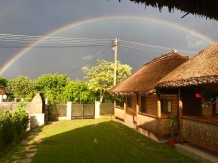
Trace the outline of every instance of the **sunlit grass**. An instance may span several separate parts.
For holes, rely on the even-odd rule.
[[[134,162],[138,163],[143,162],[143,163],[147,162],[152,163],[159,162],[157,163],[180,162],[182,163],[187,162],[194,162],[194,161],[178,153],[173,149],[169,147],[165,144],[160,144],[119,123],[114,121],[103,119],[97,120],[84,120],[62,121],[56,124],[46,126],[41,129],[38,133],[44,136],[44,140],[38,147],[37,154],[33,157],[32,162],[35,163],[51,162],[52,163],[56,162],[60,163],[65,162],[92,162],[96,163],[109,162]]]

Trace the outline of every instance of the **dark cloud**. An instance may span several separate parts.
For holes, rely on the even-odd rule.
[[[161,13],[156,8],[148,7],[145,9],[144,5],[134,3],[127,1],[119,3],[118,1],[97,1],[93,0],[67,1],[50,0],[46,1],[41,0],[37,1],[25,1],[19,2],[12,0],[11,2],[3,1],[0,7],[0,22],[1,20],[0,31],[1,34],[7,33],[24,35],[39,36],[45,35],[68,24],[72,24],[84,20],[88,20],[99,17],[114,16],[114,18],[118,16],[154,17],[157,21],[149,21],[145,19],[136,19],[129,17],[129,19],[114,19],[81,25],[58,34],[57,36],[74,38],[105,39],[113,39],[117,37],[122,40],[172,48],[198,52],[211,44],[211,43],[202,38],[198,37],[195,34],[172,27],[157,20],[162,20],[187,27],[192,31],[196,31],[214,40],[218,38],[218,31],[217,33],[218,21],[208,20],[191,15],[187,15],[184,19],[180,17],[185,13],[175,10],[174,13],[169,13],[165,7]],[[80,67],[109,47],[104,45],[104,47],[62,48],[34,48],[25,54],[7,69],[2,75],[8,78],[15,78],[19,74],[28,76],[34,78],[46,73],[60,73],[67,74],[72,79],[83,79],[83,74]],[[130,64],[134,71],[154,57],[161,55],[161,53],[157,53],[150,51],[145,51],[134,49],[130,49],[127,47],[118,47],[118,59],[123,63]],[[10,48],[0,48],[0,68],[4,65],[16,54],[23,48],[18,48],[12,47]],[[96,59],[104,59],[109,61],[113,61],[113,50],[110,49]],[[25,45],[18,43],[13,43],[0,41],[0,45]],[[91,66],[95,64],[94,60],[85,66]],[[61,46],[57,44],[51,46]]]

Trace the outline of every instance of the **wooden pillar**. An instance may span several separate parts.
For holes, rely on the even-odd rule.
[[[181,90],[179,87],[179,135],[180,143],[183,144],[183,122],[182,118],[183,112],[183,107],[181,95]]]
[[[124,95],[124,125],[125,123],[126,112],[127,102],[127,97],[128,96]]]
[[[158,129],[159,141],[161,141],[162,140],[161,135],[161,107],[160,94],[157,94],[157,110],[158,124]]]
[[[114,113],[115,115],[116,103],[116,95],[115,93],[113,98],[114,102]]]
[[[138,131],[138,119],[139,105],[139,97],[140,97],[137,93],[136,98],[136,128]]]

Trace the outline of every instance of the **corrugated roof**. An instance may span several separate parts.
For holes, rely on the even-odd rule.
[[[218,42],[217,42],[205,49],[200,52],[188,61],[180,66],[158,82],[158,87],[175,87],[193,85],[198,85],[208,83],[218,83]]]
[[[165,55],[163,55],[157,58],[155,58],[143,66],[127,78],[122,81],[115,86],[110,90],[108,92],[112,94],[147,94],[155,92],[155,85],[156,87],[158,81],[164,77],[170,72],[180,65],[188,60],[189,58],[180,54],[179,54],[175,51],[173,51]]]

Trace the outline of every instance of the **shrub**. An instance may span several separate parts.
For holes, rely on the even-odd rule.
[[[21,133],[23,131],[27,129],[27,127],[29,119],[28,113],[26,113],[23,106],[26,106],[22,104],[23,105],[18,105],[18,106],[15,112],[13,113],[11,113],[7,110],[6,109],[0,117],[0,146],[1,146],[6,143],[11,143],[16,140],[16,139]],[[20,107],[21,106],[23,107]]]

